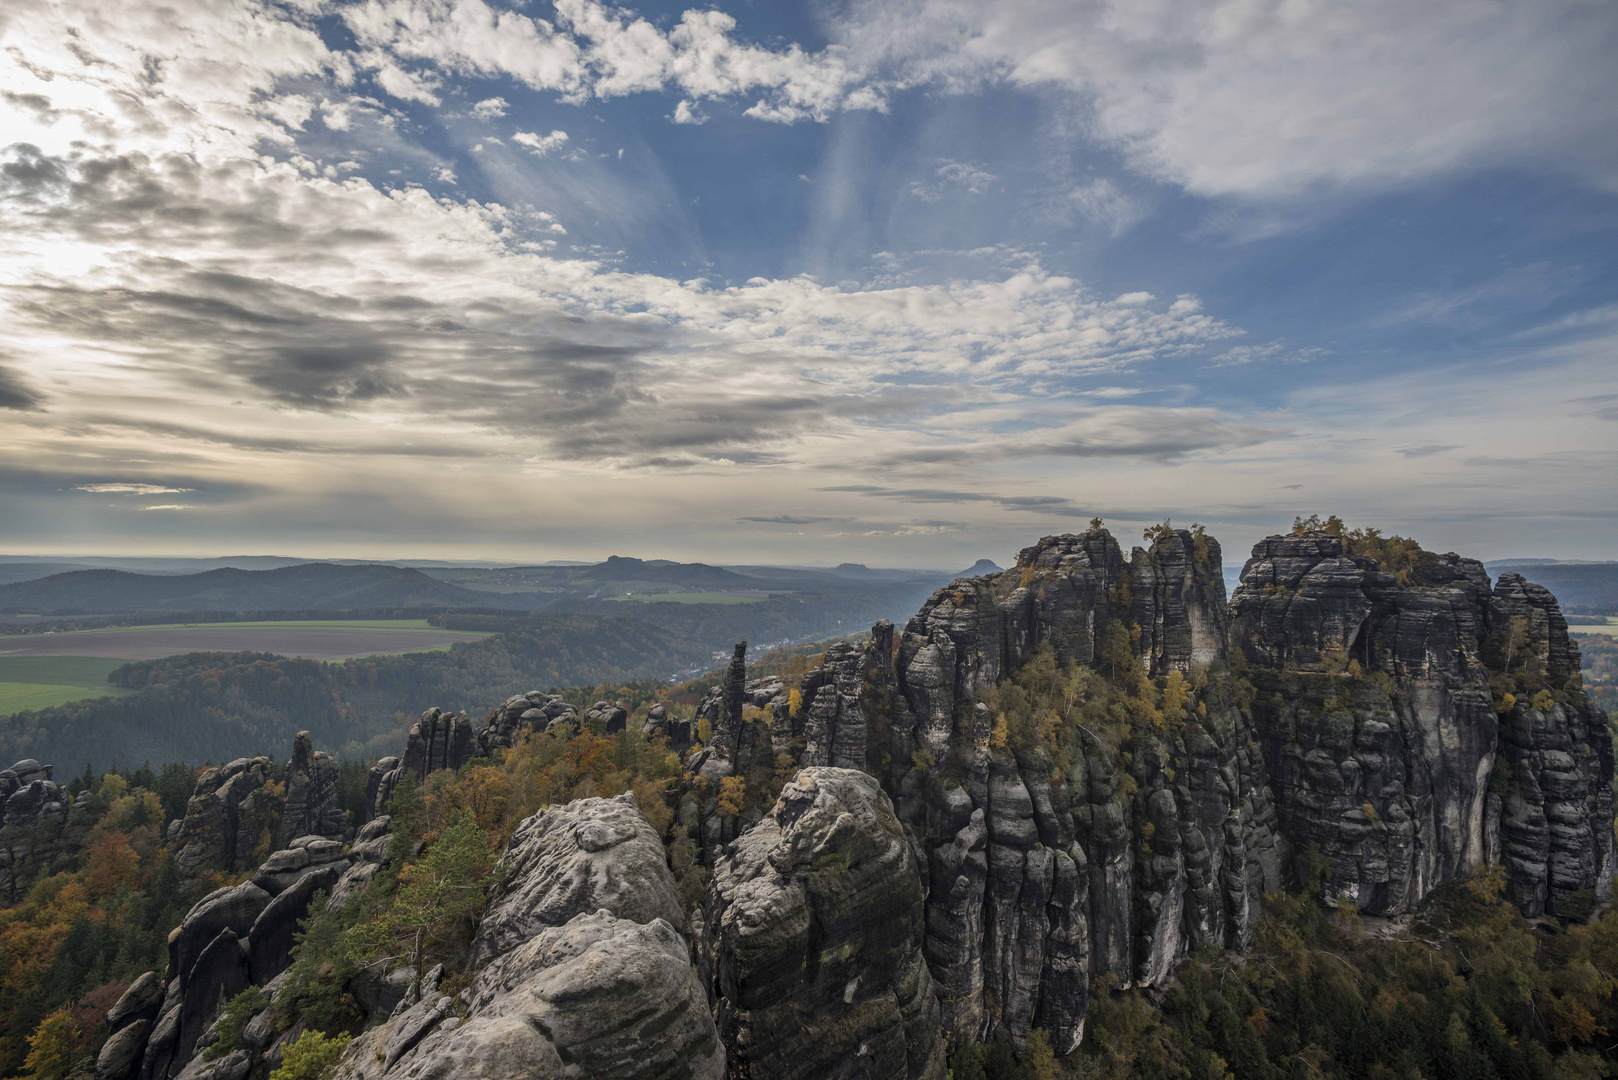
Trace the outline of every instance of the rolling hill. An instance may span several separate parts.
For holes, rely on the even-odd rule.
[[[34,580],[0,585],[0,610],[61,614],[84,612],[178,611],[207,612],[312,609],[342,610],[387,608],[430,609],[506,606],[498,595],[470,590],[434,579],[416,569],[383,565],[347,565],[312,563],[266,570],[219,569],[190,575],[150,575],[110,569],[77,570]]]

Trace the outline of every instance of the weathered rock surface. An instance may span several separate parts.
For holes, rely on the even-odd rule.
[[[780,1078],[943,1078],[945,1044],[930,974],[922,954],[923,910],[921,884],[910,842],[876,780],[860,771],[829,768],[805,768],[783,791],[772,812],[741,837],[716,865],[714,882],[705,903],[705,953],[713,974],[720,1028],[735,1076]]]
[[[1370,558],[1347,553],[1341,537],[1324,533],[1270,537],[1256,546],[1231,603],[1234,643],[1270,671],[1256,670],[1256,712],[1284,829],[1299,850],[1312,842],[1333,862],[1325,894],[1379,914],[1411,911],[1433,887],[1494,861],[1504,861],[1513,898],[1527,915],[1567,907],[1577,894],[1604,895],[1612,874],[1612,752],[1602,715],[1587,704],[1578,681],[1578,656],[1553,596],[1513,574],[1504,574],[1492,591],[1482,566],[1474,560],[1423,552],[1398,575],[1387,573]],[[1498,716],[1490,681],[1543,688],[1541,709],[1522,699]],[[1508,794],[1490,797],[1491,776]]]
[[[495,894],[478,933],[479,974],[458,1003],[436,990],[436,976],[425,979],[419,996],[406,998],[390,1020],[355,1040],[343,1060],[339,1075],[435,1080],[450,1077],[531,1078],[547,1080],[626,1080],[657,1077],[672,1080],[721,1080],[726,1058],[679,926],[684,922],[659,841],[628,795],[613,799],[585,799],[543,811],[521,824],[507,853],[509,872]]]
[[[314,835],[345,840],[350,830],[349,814],[341,808],[338,789],[339,767],[335,758],[325,752],[314,750],[310,733],[305,731],[296,734],[292,758],[287,765],[285,802],[278,831],[278,846],[286,847],[295,837]]]
[[[275,765],[269,757],[239,759],[203,772],[188,803],[174,847],[175,864],[183,886],[192,889],[205,877],[214,873],[229,877],[250,867],[252,855],[262,840],[268,840],[280,817],[281,802],[262,789],[274,779]]]
[[[74,803],[68,789],[53,782],[53,766],[43,765],[33,759],[23,759],[0,773],[0,894],[12,902],[19,900],[32,882],[52,869],[58,857],[72,854],[77,848],[78,835],[67,835]]]
[[[590,798],[548,808],[523,821],[513,835],[504,858],[509,871],[494,890],[478,932],[474,954],[483,965],[548,927],[561,926],[577,915],[605,909],[622,918],[644,924],[660,917],[681,932],[685,926],[673,876],[666,864],[661,840],[642,815],[630,793],[611,799]]]
[[[1524,694],[1501,716],[1500,749],[1501,758],[1500,860],[1507,869],[1511,897],[1527,915],[1549,913],[1582,916],[1593,900],[1610,901],[1613,875],[1618,869],[1613,833],[1613,746],[1604,713],[1590,705],[1582,692],[1579,651],[1550,592],[1513,574],[1502,574],[1493,593],[1490,617],[1511,650],[1513,628],[1523,640],[1524,668],[1550,691],[1551,702]]]

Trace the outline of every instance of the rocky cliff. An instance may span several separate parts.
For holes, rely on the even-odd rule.
[[[802,679],[748,678],[745,642],[696,708],[651,707],[635,729],[678,750],[684,769],[653,820],[674,820],[660,836],[630,794],[547,806],[515,828],[475,937],[468,971],[395,974],[349,988],[363,1013],[342,1068],[351,1077],[942,1078],[948,1043],[1004,1037],[1021,1047],[1037,1027],[1065,1054],[1082,1041],[1093,985],[1162,987],[1187,953],[1249,946],[1265,893],[1318,880],[1323,900],[1381,914],[1411,912],[1440,884],[1496,866],[1523,913],[1578,918],[1609,897],[1613,872],[1613,748],[1605,717],[1584,698],[1577,650],[1551,594],[1509,573],[1492,584],[1477,561],[1400,547],[1380,562],[1357,537],[1306,529],[1260,541],[1227,605],[1218,543],[1198,529],[1155,528],[1128,556],[1100,525],[1026,548],[1010,570],[956,581],[933,595],[902,631],[878,622],[867,641],[835,643]],[[296,923],[323,890],[337,906],[371,882],[390,844],[390,819],[378,816],[354,838],[336,809],[331,762],[301,737],[287,766],[250,758],[204,773],[173,840],[178,865],[195,879],[209,866],[246,870],[271,837],[280,842],[251,878],[203,898],[173,935],[167,972],[137,982],[113,1011],[97,1080],[242,1080],[274,1063],[289,1037],[261,1013],[234,1054],[206,1063],[222,1000],[251,984],[275,998]],[[381,812],[398,786],[514,747],[529,733],[628,732],[628,710],[605,700],[581,712],[557,696],[533,692],[495,706],[482,724],[432,708],[410,729],[403,754],[372,769],[371,809]],[[19,763],[0,783],[39,845],[60,834],[66,799],[35,763]],[[669,863],[696,850],[695,889],[701,902],[683,908]]]

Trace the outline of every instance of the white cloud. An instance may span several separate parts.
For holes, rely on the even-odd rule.
[[[1138,170],[1206,196],[1293,197],[1316,185],[1387,186],[1457,170],[1521,164],[1574,171],[1609,187],[1618,186],[1618,111],[1610,106],[1618,87],[1611,58],[1618,45],[1618,6],[1570,0],[1501,4],[1440,0],[1412,4],[1389,0],[1344,4],[1320,0],[1163,0],[1075,5],[1057,0],[860,0],[832,29],[852,68],[909,83],[924,82],[960,89],[992,82],[1072,90],[1093,118],[1093,134],[1121,148]]]
[[[147,496],[162,494],[174,494],[190,492],[192,488],[174,487],[144,483],[94,483],[77,485],[75,490],[91,493],[122,494],[135,494]]]
[[[930,203],[940,202],[950,190],[959,190],[975,196],[987,193],[1000,177],[974,164],[945,159],[938,163],[931,180],[911,182],[910,193],[914,196]]]
[[[672,123],[684,125],[699,125],[707,122],[709,117],[698,112],[690,100],[682,99],[677,104],[671,117]]]
[[[504,116],[509,108],[509,102],[502,97],[494,97],[479,101],[473,107],[472,112],[475,117],[481,120],[488,120]]]
[[[549,134],[542,136],[532,132],[517,131],[512,137],[513,141],[526,147],[537,156],[543,157],[564,146],[569,140],[568,133],[560,130],[552,130]]]

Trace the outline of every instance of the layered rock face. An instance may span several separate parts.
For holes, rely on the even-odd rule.
[[[296,734],[292,757],[286,770],[286,796],[279,830],[279,844],[284,847],[297,837],[313,835],[336,839],[346,839],[350,829],[349,814],[341,808],[338,790],[339,768],[337,760],[323,751],[314,751],[310,732],[304,731]]]
[[[275,764],[269,757],[242,758],[203,773],[188,804],[173,845],[176,867],[183,886],[189,890],[209,874],[235,875],[251,866],[252,854],[277,826],[281,812],[281,800],[263,789],[274,779]]]
[[[577,710],[559,695],[550,695],[536,690],[511,697],[488,713],[483,728],[476,731],[466,714],[447,713],[436,707],[427,709],[409,731],[403,756],[382,758],[371,768],[367,786],[368,802],[372,813],[380,815],[407,770],[418,782],[438,770],[457,770],[475,757],[492,757],[500,751],[514,747],[528,731],[578,730],[581,723]]]
[[[945,1043],[932,980],[923,956],[923,902],[921,880],[910,843],[878,781],[861,771],[811,766],[786,785],[772,811],[737,840],[715,864],[713,885],[704,903],[703,961],[711,971],[720,1027],[733,1076],[775,1080],[822,1078],[944,1078]]]
[[[628,794],[614,799],[585,799],[543,811],[521,823],[506,854],[508,872],[491,901],[475,942],[479,973],[457,1003],[437,990],[432,976],[387,1021],[354,1040],[338,1073],[359,1078],[531,1077],[537,1080],[625,1080],[652,1076],[672,1080],[721,1080],[726,1061],[702,986],[691,964],[679,905],[660,842]]]
[[[1503,574],[1495,586],[1490,615],[1512,649],[1513,631],[1518,631],[1530,670],[1557,693],[1534,699],[1524,693],[1502,717],[1498,768],[1504,796],[1491,795],[1490,826],[1498,819],[1498,859],[1507,869],[1511,898],[1528,914],[1550,913],[1582,916],[1593,900],[1610,901],[1612,876],[1618,869],[1613,832],[1613,746],[1603,713],[1589,704],[1582,692],[1578,646],[1568,636],[1565,622],[1551,593],[1515,574]]]
[[[1256,545],[1231,603],[1233,642],[1264,669],[1255,670],[1257,718],[1284,829],[1299,849],[1312,844],[1332,862],[1325,893],[1379,915],[1411,911],[1432,888],[1503,857],[1513,897],[1528,915],[1565,906],[1575,893],[1605,891],[1612,867],[1611,746],[1598,711],[1589,708],[1578,685],[1578,654],[1551,594],[1508,573],[1492,589],[1480,562],[1424,552],[1398,577],[1366,557],[1348,554],[1339,535],[1307,533],[1269,538]],[[1539,709],[1524,699],[1499,718],[1490,679],[1524,675],[1526,660],[1532,680],[1548,689]],[[1522,640],[1511,657],[1513,629]],[[1491,780],[1508,795],[1490,794]]]
[[[212,1030],[223,1002],[251,985],[269,989],[272,1003],[278,978],[289,966],[296,932],[317,894],[326,893],[338,906],[373,876],[386,853],[388,818],[368,823],[351,847],[314,834],[297,838],[262,863],[251,881],[215,890],[196,903],[170,937],[167,974],[148,973],[136,981],[108,1014],[109,1037],[97,1061],[96,1080],[163,1080],[168,1077],[216,1072],[223,1076],[245,1077],[256,1067],[277,1036],[268,1008],[248,1026],[245,1048],[211,1066],[204,1066],[200,1051],[215,1037]]]
[[[33,881],[48,870],[65,845],[70,851],[75,848],[74,837],[68,834],[68,825],[74,801],[68,790],[53,781],[53,766],[43,765],[33,759],[25,759],[0,772],[0,892],[13,901],[19,898]]]
[[[908,625],[894,665],[889,784],[926,860],[926,953],[940,993],[946,1029],[954,1036],[987,1039],[1002,1029],[1020,1042],[1035,1025],[1046,1029],[1059,1052],[1069,1052],[1081,1040],[1090,980],[1106,972],[1121,985],[1155,985],[1167,977],[1177,956],[1202,945],[1240,947],[1249,940],[1262,889],[1279,887],[1286,858],[1262,761],[1251,745],[1251,720],[1231,693],[1210,689],[1201,714],[1174,733],[1137,738],[1126,769],[1110,746],[1087,736],[1071,749],[1071,766],[1059,773],[1043,749],[1019,752],[991,745],[992,716],[975,698],[1046,645],[1062,660],[1105,667],[1109,635],[1153,673],[1186,672],[1222,657],[1226,632],[1219,548],[1211,539],[1185,531],[1160,530],[1150,550],[1135,549],[1127,562],[1110,534],[1098,527],[1084,534],[1044,538],[1005,573],[955,582],[935,595]]]

